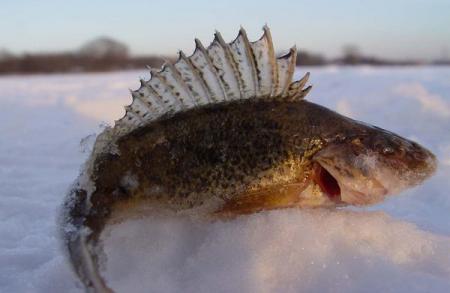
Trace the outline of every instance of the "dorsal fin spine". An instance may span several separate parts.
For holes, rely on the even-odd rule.
[[[200,51],[196,44],[196,47],[192,55],[188,57],[188,59],[193,68],[197,73],[205,88],[208,93],[208,99],[209,103],[213,103],[216,102],[216,95],[204,77],[204,73],[198,65],[196,65],[195,59],[195,55],[200,53],[197,53],[200,52]]]
[[[196,47],[191,56],[187,57],[180,50],[178,60],[173,64],[168,62],[158,71],[150,68],[151,78],[147,81],[141,79],[141,85],[139,89],[131,92],[133,99],[132,103],[125,108],[126,112],[123,118],[117,121],[114,129],[114,135],[121,136],[140,126],[145,125],[165,114],[170,114],[211,103],[218,103],[229,100],[240,99],[277,99],[295,101],[303,98],[311,90],[311,86],[304,88],[308,80],[309,72],[299,80],[292,83],[293,74],[295,70],[297,53],[295,46],[290,49],[288,53],[283,56],[276,58],[270,31],[268,27],[263,26],[264,33],[261,38],[253,42],[249,41],[245,30],[241,28],[237,37],[230,43],[225,42],[219,32],[216,31],[214,40],[206,49],[197,38]]]
[[[299,80],[300,84],[300,88],[303,88],[306,84],[309,79],[310,75],[310,72],[308,72]]]
[[[132,96],[135,95],[137,99],[138,99],[152,112],[161,107],[159,106],[161,105],[159,100],[155,98],[156,94],[151,87],[147,86],[146,82],[144,79],[140,79],[140,84],[141,84],[140,88],[136,91],[132,91]],[[143,89],[147,89],[149,92],[153,91],[153,95],[149,95],[145,96],[143,92],[142,94]],[[144,98],[147,97],[147,99]]]
[[[289,82],[292,82],[295,70],[296,65],[297,53],[297,48],[295,44],[290,50],[292,55],[292,56],[288,73],[288,78]]]
[[[254,53],[252,49],[251,45],[246,32],[244,28],[242,27],[241,26],[239,33],[241,35],[242,35],[243,40],[247,55],[249,59],[250,65],[252,71],[253,83],[255,91],[255,95],[258,96],[260,95],[259,90],[259,82],[260,76],[259,78],[259,73],[256,67],[256,63]]]
[[[202,43],[199,39],[195,39],[195,44],[205,58],[207,64],[209,69],[213,73],[215,84],[216,82],[219,87],[222,95],[222,99],[219,96],[216,100],[220,100],[225,99],[223,100],[227,100],[227,95],[224,89],[220,80],[217,76],[217,72],[212,63],[208,53]]]
[[[140,115],[136,113],[132,110],[132,106],[130,105],[124,107],[126,111],[127,114],[140,121],[138,122],[142,123],[144,121]]]
[[[287,70],[286,84],[284,85],[283,86],[284,89],[281,94],[284,98],[288,93],[289,87],[290,82],[291,83],[295,69],[296,61],[297,50],[295,45],[289,50],[289,54],[284,55],[289,57],[289,62]]]
[[[215,70],[216,70],[217,76],[227,97],[227,100],[233,100],[241,97],[239,84],[236,78],[236,72],[233,68],[233,63],[230,59],[229,52],[227,52],[227,48],[221,45],[216,35],[213,41],[208,47],[207,50],[208,55]]]
[[[300,98],[304,98],[311,90],[313,86],[311,85],[308,86],[304,89],[302,91],[302,97]]]
[[[187,109],[188,105],[187,101],[184,97],[189,94],[185,90],[183,86],[179,81],[176,75],[176,72],[173,72],[170,65],[166,63],[163,65],[161,70],[157,73],[162,82],[165,86],[167,91],[169,92],[172,97],[172,103],[179,105],[183,109]],[[189,99],[189,96],[186,96],[187,100]],[[185,92],[185,94],[182,93]]]
[[[137,91],[134,91],[130,89],[129,90],[132,96],[132,102],[130,106],[136,103],[137,101],[135,100],[138,100],[139,104],[146,109],[148,110],[146,111],[152,111],[152,110],[145,101],[143,101],[142,97],[140,95]]]
[[[200,86],[206,94],[207,95],[203,98],[208,102],[212,102],[210,98],[209,98],[211,94],[205,82],[201,77],[198,71],[194,66],[189,58],[185,55],[183,51],[179,51],[179,62],[180,60],[186,63],[187,65],[191,70],[192,74],[196,80],[197,80],[200,85]],[[196,100],[197,105],[198,104],[202,104],[201,100]]]
[[[276,63],[270,32],[268,28],[264,26],[264,33],[260,39],[254,42],[251,42],[251,47],[255,61],[256,75],[258,83],[258,94],[260,98],[266,98],[271,96],[274,88],[276,88],[277,80],[276,82],[275,74],[278,70]]]
[[[273,42],[270,30],[268,26],[264,24],[263,31],[264,29],[264,34],[267,40],[269,49],[269,56],[272,67],[272,89],[270,95],[274,95],[275,90],[278,86],[278,68],[276,60],[275,51],[273,46]]]
[[[239,97],[235,97],[238,98],[243,98],[242,85],[242,81],[239,77],[239,73],[234,60],[229,46],[223,39],[220,33],[221,32],[216,31],[214,35],[215,35],[215,38],[224,51],[226,56],[226,59],[234,73],[233,76],[238,86],[239,92]]]
[[[242,97],[246,99],[248,98],[255,97],[257,93],[257,89],[255,87],[255,72],[252,68],[250,61],[249,53],[242,34],[242,30],[240,30],[238,35],[229,45],[236,68],[242,85],[241,89]]]
[[[191,103],[194,105],[197,105],[197,103],[195,100],[191,91],[185,83],[182,78],[179,72],[172,63],[168,62],[167,61],[166,66],[174,73],[174,77],[178,83],[184,90],[187,94]]]
[[[151,79],[149,80],[149,84],[162,99],[164,107],[169,110],[176,110],[185,108],[185,107],[172,91],[172,90],[165,80],[157,70],[151,69],[150,71],[151,75]],[[154,81],[152,80],[157,80],[161,83],[161,88],[156,82],[153,86],[150,82]]]
[[[140,91],[142,88],[146,88],[151,94],[150,98],[151,102],[153,102],[152,104],[156,105],[160,108],[164,108],[164,104],[162,100],[162,98],[154,89],[149,83],[144,80],[141,80],[141,86]]]

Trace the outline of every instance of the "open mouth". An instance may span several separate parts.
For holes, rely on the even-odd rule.
[[[314,164],[312,180],[318,185],[323,193],[327,195],[330,200],[337,203],[342,203],[341,196],[341,189],[339,185],[337,180],[324,168],[318,163]]]

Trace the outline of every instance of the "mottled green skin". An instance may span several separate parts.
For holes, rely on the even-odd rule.
[[[138,181],[147,188],[153,185],[161,186],[170,196],[192,204],[201,204],[193,199],[219,194],[226,198],[243,191],[258,180],[258,175],[262,172],[276,168],[288,160],[295,171],[297,167],[292,164],[301,160],[304,156],[305,151],[311,148],[310,142],[319,135],[314,135],[310,126],[313,122],[305,112],[313,111],[314,106],[307,102],[293,102],[289,103],[244,101],[211,106],[179,114],[144,127],[124,137],[118,141],[120,155],[103,157],[98,159],[98,174],[103,174],[107,170],[108,176],[99,177],[98,184],[107,188],[106,192],[114,192],[118,188],[127,194],[129,187],[110,183],[119,182],[126,171],[138,177]]]
[[[200,204],[212,196],[233,197],[250,187],[257,188],[261,171],[274,170],[288,163],[292,172],[300,172],[304,164],[295,164],[308,159],[304,157],[306,151],[317,151],[327,138],[323,136],[323,124],[329,124],[328,120],[344,119],[342,123],[347,124],[346,119],[332,111],[307,101],[284,102],[260,100],[246,100],[212,105],[176,114],[170,117],[164,117],[117,140],[118,154],[105,153],[95,157],[93,179],[96,189],[87,202],[86,191],[82,188],[74,188],[71,193],[68,210],[70,220],[76,226],[84,224],[95,231],[100,230],[109,216],[113,204],[133,196],[146,196],[160,197],[166,195],[173,204],[183,208]],[[138,191],[129,186],[123,179],[127,174],[137,179],[139,183]],[[149,193],[156,185],[159,192]]]
[[[352,124],[349,120],[323,107],[304,101],[288,102],[253,100],[214,105],[193,110],[160,120],[126,135],[117,142],[119,150],[119,155],[106,154],[98,157],[95,163],[97,176],[96,183],[97,190],[92,196],[92,203],[107,214],[111,203],[137,194],[141,196],[169,196],[169,200],[176,206],[183,208],[195,206],[203,203],[211,197],[231,198],[249,189],[256,190],[269,182],[272,184],[287,183],[297,180],[299,175],[306,172],[312,155],[322,147],[330,138],[323,129],[325,123],[330,133],[336,133],[332,128],[348,129]],[[133,177],[139,184],[138,188],[124,181],[124,176]],[[330,126],[329,120],[335,121]],[[270,178],[265,177],[266,172]],[[159,187],[153,192],[155,186]],[[339,120],[339,124],[334,123]]]
[[[96,190],[91,196],[92,207],[87,209],[82,190],[74,190],[77,194],[76,207],[72,209],[72,216],[86,223],[88,227],[97,228],[101,227],[109,214],[114,203],[135,196],[161,198],[172,203],[175,207],[186,208],[199,205],[216,196],[226,199],[232,198],[249,189],[254,190],[269,185],[293,182],[308,174],[312,156],[328,143],[361,135],[370,136],[380,130],[356,122],[319,105],[304,100],[292,101],[245,100],[206,106],[162,118],[145,127],[140,128],[117,140],[118,154],[100,154],[94,161],[94,178]],[[140,183],[137,187],[124,180],[124,176]]]

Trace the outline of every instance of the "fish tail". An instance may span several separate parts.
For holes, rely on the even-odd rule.
[[[84,285],[86,292],[99,293],[111,293],[114,291],[109,288],[99,272],[98,259],[98,253],[97,240],[101,231],[101,226],[97,229],[86,225],[89,209],[87,193],[84,189],[73,188],[69,193],[63,207],[61,217],[61,231],[63,242],[63,248],[68,255],[72,268]]]

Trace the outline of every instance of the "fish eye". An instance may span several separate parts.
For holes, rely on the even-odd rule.
[[[382,148],[382,153],[386,155],[393,154],[395,152],[393,148],[388,146]]]

